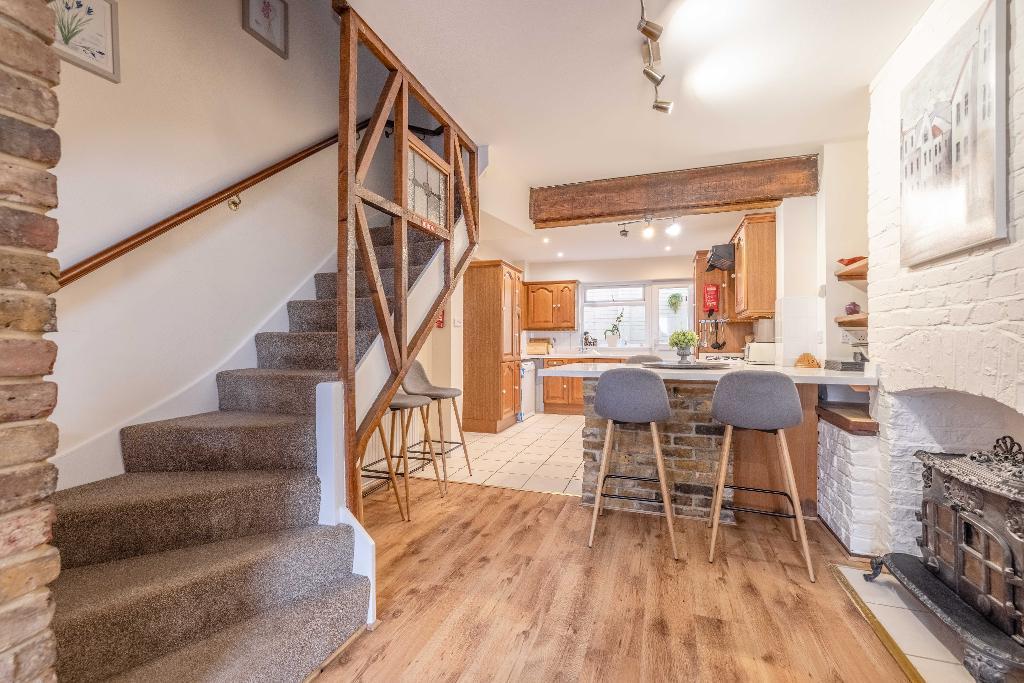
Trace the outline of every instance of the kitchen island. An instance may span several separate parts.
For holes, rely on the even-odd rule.
[[[710,511],[715,471],[720,454],[724,427],[711,417],[711,401],[716,382],[727,373],[737,370],[779,371],[791,377],[797,385],[804,417],[802,424],[786,431],[804,515],[814,517],[817,511],[817,385],[832,384],[867,389],[877,384],[877,377],[868,373],[770,366],[754,366],[738,363],[719,369],[652,369],[665,382],[672,411],[670,421],[658,425],[675,513],[706,518]],[[594,414],[593,405],[597,382],[602,373],[616,367],[603,363],[578,363],[539,370],[539,377],[582,378],[585,422],[583,433],[584,462],[583,503],[593,504],[600,455],[604,445],[606,421]],[[735,431],[732,447],[730,481],[738,485],[779,490],[783,488],[773,438],[757,432]],[[618,429],[611,453],[611,471],[634,476],[656,477],[651,433],[645,425],[624,425]],[[609,494],[651,497],[651,502],[606,498],[604,507],[660,514],[662,506],[656,499],[657,483],[609,479],[604,490]],[[748,492],[734,492],[736,505],[783,511],[778,497]],[[724,510],[723,519],[731,522],[732,513]],[[733,492],[727,490],[726,498],[731,501]]]

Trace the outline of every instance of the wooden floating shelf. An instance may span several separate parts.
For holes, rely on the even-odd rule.
[[[868,313],[857,313],[859,314],[839,316],[835,318],[835,322],[841,327],[848,328],[863,328],[868,326]]]
[[[854,282],[866,282],[867,278],[868,264],[868,259],[866,258],[842,268],[836,272],[836,276],[839,281]]]

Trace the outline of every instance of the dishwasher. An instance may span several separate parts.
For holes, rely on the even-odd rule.
[[[532,360],[525,360],[521,362],[520,377],[521,396],[520,399],[520,411],[516,416],[517,421],[521,422],[536,413],[536,378],[537,364]]]

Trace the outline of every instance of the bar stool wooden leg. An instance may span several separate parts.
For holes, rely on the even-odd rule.
[[[406,521],[411,521],[411,510],[409,488],[409,475],[408,444],[408,432],[412,419],[412,410],[400,410],[401,428],[401,454],[403,462],[404,482],[406,505]]]
[[[438,399],[437,404],[438,409],[437,411],[438,417],[439,437],[441,446],[440,448],[442,461],[442,465],[445,482],[447,482],[447,448],[444,425],[443,418],[443,401]]]
[[[651,422],[650,427],[654,446],[655,456],[659,482],[671,544],[673,559],[678,560],[678,555],[676,541],[674,534],[673,513],[672,501],[668,484],[658,430],[655,422]]]
[[[598,474],[595,493],[594,509],[592,518],[592,522],[588,544],[588,547],[592,547],[596,528],[597,520],[600,513],[602,498],[602,494],[605,478],[607,474],[613,435],[614,431],[614,422],[609,419],[607,423],[605,442]]]
[[[456,399],[452,397],[452,403],[453,411],[460,436],[461,443],[469,474],[472,476],[472,472],[470,458],[467,445],[460,414]]]
[[[612,425],[608,428],[608,436],[611,440],[611,447],[607,447],[607,441],[605,448],[609,451],[615,449],[618,432],[614,430],[614,421],[610,420],[608,424]],[[598,515],[603,516],[604,509],[603,506],[603,498],[600,500],[595,500],[595,504],[598,509]],[[600,490],[603,490],[603,482]],[[607,476],[607,469],[605,472]]]
[[[721,454],[718,469],[718,474],[711,512],[711,522],[712,530],[710,542],[709,563],[714,561],[715,547],[720,521],[720,516],[724,495],[725,482],[727,477],[729,454],[732,439],[733,429],[732,425],[726,425]]]
[[[421,406],[419,410],[420,415],[424,431],[424,441],[427,443],[439,491],[443,498],[446,492],[442,485],[441,478],[437,462],[437,458],[432,446],[428,422],[428,417],[426,413],[425,408]]]
[[[787,482],[787,488],[793,500],[796,514],[795,520],[808,573],[811,583],[816,581],[809,549],[800,501],[787,443],[783,430],[779,429],[777,433],[780,453],[784,476]]]
[[[391,453],[392,443],[386,440],[382,423],[378,422],[377,430],[383,449],[389,477],[389,484],[393,491],[400,513],[402,519],[405,520],[405,513],[402,505],[398,487],[398,484]]]

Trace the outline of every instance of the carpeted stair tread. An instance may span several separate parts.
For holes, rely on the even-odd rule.
[[[337,299],[337,273],[317,273],[314,278],[317,299]],[[394,268],[382,268],[379,272],[386,297],[394,297]],[[359,271],[356,275],[356,297],[370,296],[371,291],[368,279]],[[427,264],[416,264],[410,261],[408,281],[411,288],[425,268]]]
[[[408,256],[410,269],[415,265],[421,265],[428,262],[441,245],[441,241],[408,242]],[[394,249],[375,249],[379,269],[393,269],[395,262]],[[361,277],[363,269],[361,260],[357,260],[357,278]]]
[[[126,472],[297,469],[315,469],[316,462],[314,417],[307,415],[233,411],[218,411],[129,426],[121,430],[121,447]]]
[[[317,383],[337,381],[337,370],[301,370],[253,368],[223,371],[217,374],[219,406],[222,411],[244,411],[286,413],[300,415],[315,415],[316,409],[315,397]]]
[[[259,368],[290,369],[337,370],[337,350],[338,336],[337,332],[263,332],[256,335],[257,360]],[[378,335],[378,330],[355,330],[355,342],[357,359],[361,358]]]
[[[376,248],[390,246],[394,245],[394,231],[392,226],[388,225],[371,229],[371,238],[373,243]],[[440,243],[439,238],[410,226],[407,230],[407,240],[410,244],[418,242],[429,242]]]
[[[317,671],[336,650],[365,623],[370,587],[367,577],[349,574],[336,582],[319,588],[315,593],[226,628],[207,638],[145,664],[112,680],[122,682],[175,683],[186,680],[201,683],[228,681],[235,683],[254,683],[268,681],[298,683]]]
[[[295,300],[288,303],[289,328],[290,332],[310,332],[333,331],[337,329],[337,299],[314,299],[312,300]],[[356,297],[356,330],[379,330],[376,314],[376,308],[371,295]],[[388,310],[393,312],[394,301],[392,297],[387,297]]]
[[[126,670],[259,613],[303,597],[351,572],[353,529],[343,526],[315,526],[252,536],[65,570],[53,585],[57,610],[53,624],[58,645],[58,674],[61,680],[77,680],[87,677],[104,678]]]
[[[312,524],[319,518],[320,486],[314,470],[271,470],[267,471],[194,472],[146,472],[130,473],[56,492],[52,498],[58,515],[53,526],[54,544],[60,549],[63,568],[68,568]]]

